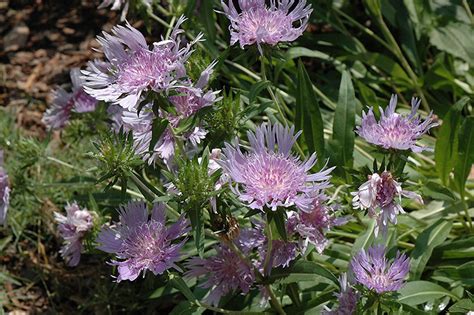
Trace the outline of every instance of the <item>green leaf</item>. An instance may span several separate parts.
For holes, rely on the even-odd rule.
[[[323,122],[318,100],[314,93],[311,80],[302,62],[299,60],[298,67],[298,83],[295,112],[295,126],[297,130],[303,130],[303,134],[310,152],[316,152],[318,157],[318,166],[322,167],[324,164],[325,151],[324,144],[324,129]]]
[[[169,314],[170,315],[195,315],[202,314],[205,310],[205,309],[194,304],[188,301],[183,301],[176,305],[173,309]]]
[[[465,120],[459,131],[459,138],[458,157],[455,163],[454,168],[454,179],[456,183],[463,200],[464,197],[465,183],[471,171],[474,161],[474,116],[468,116]]]
[[[421,276],[426,265],[432,254],[434,248],[444,242],[448,236],[451,230],[452,226],[452,222],[440,219],[425,229],[418,237],[415,244],[415,247],[411,255],[411,260],[410,264],[411,268],[410,273],[410,278],[414,280],[418,280]]]
[[[443,51],[450,53],[454,56],[462,59],[471,65],[474,65],[474,42],[472,39],[472,35],[474,32],[474,27],[468,24],[455,22],[451,22],[444,26],[440,27],[436,27],[432,29],[428,37],[432,45]]]
[[[204,255],[204,240],[205,236],[204,231],[204,223],[202,219],[201,208],[197,207],[194,207],[188,211],[188,213],[190,220],[196,247],[200,256]]]
[[[331,272],[320,265],[316,263],[311,261],[299,260],[293,265],[288,268],[284,268],[274,269],[269,279],[273,282],[274,281],[278,281],[282,283],[287,283],[312,281],[316,283],[323,282],[331,284],[337,287],[339,286],[339,280]]]
[[[450,173],[457,155],[458,145],[458,132],[462,119],[461,111],[469,100],[470,98],[464,97],[451,107],[450,109],[443,119],[443,123],[439,131],[435,149],[435,154],[436,168],[444,185],[448,184],[449,173]]]
[[[453,201],[456,199],[454,195],[451,191],[451,190],[437,183],[432,181],[428,181],[428,182],[424,184],[421,190],[423,196],[438,200]]]
[[[279,209],[276,211],[269,211],[267,215],[268,217],[268,223],[270,224],[270,228],[272,232],[273,239],[283,240],[286,241],[288,240],[286,228],[286,214],[283,210]]]
[[[152,136],[149,147],[149,151],[154,151],[155,146],[161,136],[165,130],[168,125],[168,120],[159,118],[155,118],[153,121],[152,128]]]
[[[216,19],[213,6],[214,2],[215,1],[205,1],[201,2],[199,7],[200,19],[201,21],[204,25],[206,36],[208,40],[207,41],[211,43],[215,43],[216,35],[216,31],[217,29],[215,25],[216,21]]]
[[[355,122],[355,112],[356,102],[354,89],[349,72],[344,71],[342,75],[339,91],[338,102],[334,115],[333,126],[333,138],[336,142],[338,150],[335,153],[336,161],[333,161],[339,166],[344,166],[351,167],[353,162],[353,156],[355,133],[354,134]]]
[[[185,282],[180,276],[172,274],[170,274],[169,283],[175,288],[181,292],[189,301],[193,302],[197,300],[197,299],[193,293],[189,288]]]
[[[393,80],[397,83],[405,86],[411,88],[413,84],[412,81],[407,74],[399,64],[392,59],[383,54],[375,53],[364,53],[353,57],[354,60],[360,60],[367,64],[368,66],[373,67],[375,66],[384,72]]]
[[[248,96],[249,102],[249,106],[251,106],[255,101],[257,97],[261,92],[261,91],[269,86],[270,86],[271,82],[267,80],[262,80],[252,85],[249,92]]]
[[[397,292],[400,294],[398,301],[405,304],[412,306],[417,305],[431,301],[440,298],[448,296],[458,301],[458,297],[451,292],[447,290],[439,285],[428,281],[413,281],[408,283]]]
[[[464,299],[460,300],[449,308],[449,311],[455,313],[461,313],[466,314],[470,311],[474,310],[474,301],[473,301],[470,299]]]
[[[351,254],[353,255],[357,253],[362,249],[367,249],[373,241],[374,235],[375,224],[375,220],[371,220],[366,230],[362,231],[355,241],[353,246],[352,247]]]

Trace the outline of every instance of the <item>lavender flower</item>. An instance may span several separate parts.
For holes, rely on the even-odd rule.
[[[397,223],[397,215],[400,213],[404,213],[404,211],[400,204],[402,196],[418,201],[419,203],[423,203],[421,196],[413,192],[402,190],[401,185],[395,180],[390,172],[385,171],[380,175],[376,173],[369,176],[369,180],[360,186],[358,192],[352,192],[353,198],[352,202],[355,209],[368,209],[368,213],[370,217],[375,217],[377,221],[377,225],[374,232],[376,236],[381,227],[384,234],[387,232],[388,222],[395,224]]]
[[[318,182],[325,182],[330,178],[329,174],[333,168],[326,169],[314,174],[308,173],[316,161],[315,153],[307,160],[303,162],[291,154],[291,149],[301,131],[294,135],[294,128],[286,128],[279,124],[258,126],[255,133],[247,132],[251,147],[247,153],[243,154],[237,140],[235,146],[225,143],[224,159],[221,163],[224,172],[231,177],[231,189],[243,202],[248,203],[250,208],[264,210],[265,206],[275,211],[279,206],[288,207],[295,205],[303,211],[310,211],[313,199],[310,195],[319,189]],[[243,191],[240,190],[239,185],[242,187]]]
[[[335,294],[338,299],[339,305],[335,310],[323,311],[322,315],[351,315],[356,313],[357,305],[358,300],[361,295],[353,289],[350,285],[347,280],[347,273],[342,273],[339,279],[340,285],[340,293]]]
[[[240,290],[243,294],[247,294],[255,281],[255,276],[251,267],[225,245],[219,245],[215,247],[216,253],[215,255],[205,259],[194,257],[189,260],[186,264],[186,268],[190,269],[184,275],[189,278],[206,275],[207,281],[200,286],[206,288],[211,288],[210,293],[206,299],[207,303],[218,305],[220,298],[229,293]]]
[[[165,227],[165,205],[161,203],[157,203],[154,205],[150,219],[148,219],[148,211],[145,202],[131,202],[126,205],[120,207],[120,221],[115,223],[111,228],[107,226],[103,227],[96,240],[99,245],[97,248],[108,253],[115,254],[119,261],[112,260],[111,264],[118,266],[118,274],[117,281],[129,280],[134,281],[142,271],[150,270],[153,274],[158,275],[171,268],[180,269],[175,263],[180,259],[180,252],[181,248],[184,244],[185,240],[177,243],[172,242],[183,236],[190,230],[189,223],[183,216],[178,219],[178,221],[169,227]]]
[[[149,48],[143,35],[129,24],[125,26],[117,26],[112,29],[112,35],[104,33],[104,37],[97,37],[102,47],[108,62],[89,62],[89,70],[83,71],[86,82],[86,92],[98,99],[117,104],[129,110],[137,106],[143,93],[148,91],[163,92],[179,85],[177,79],[185,76],[186,72],[184,64],[192,52],[191,47],[202,38],[200,34],[195,40],[184,47],[180,49],[180,34],[184,32],[179,27],[186,19],[182,16],[177,22],[171,34],[169,39],[153,43],[153,48]]]
[[[373,107],[370,108],[367,114],[363,111],[362,122],[361,126],[358,126],[356,132],[368,142],[386,149],[407,150],[412,150],[413,152],[432,151],[432,149],[427,147],[423,147],[416,144],[416,141],[431,128],[440,125],[434,119],[432,113],[422,122],[420,116],[416,116],[417,111],[421,101],[413,97],[411,103],[412,109],[410,115],[403,115],[395,113],[395,108],[397,104],[397,95],[392,95],[389,106],[384,110],[380,107],[381,115],[380,119],[377,123],[373,111]]]
[[[272,0],[269,7],[265,4],[265,0],[239,0],[240,13],[235,7],[232,1],[229,0],[227,4],[222,0],[221,2],[224,12],[230,21],[231,46],[238,42],[242,49],[247,45],[251,45],[256,44],[261,54],[263,54],[261,44],[267,44],[273,46],[281,42],[291,42],[300,37],[306,28],[312,10],[310,5],[306,5],[306,0],[294,1],[296,0]]]
[[[130,4],[129,0],[105,0],[98,6],[98,10],[99,9],[105,8],[111,6],[111,10],[117,11],[121,9],[122,9],[121,17],[121,21],[124,21],[128,12],[128,11]],[[151,6],[152,0],[141,0],[141,3],[147,7],[148,8],[152,7]]]
[[[72,84],[72,92],[70,93],[63,88],[59,88],[53,92],[54,99],[50,108],[45,112],[42,120],[48,129],[62,129],[68,122],[73,111],[80,113],[95,111],[98,101],[86,93],[84,91],[84,80],[81,79],[80,74],[80,70],[77,68],[73,68],[70,72],[70,76]]]
[[[357,282],[363,285],[370,290],[372,290],[379,294],[386,292],[395,291],[399,290],[404,284],[404,279],[409,271],[410,259],[398,252],[391,265],[385,257],[385,247],[381,245],[369,248],[367,252],[362,250],[351,259],[350,267]]]
[[[9,197],[10,189],[8,183],[8,176],[4,168],[3,167],[4,161],[3,154],[4,156],[3,150],[0,150],[0,225],[2,225],[6,226],[7,218],[7,214],[9,203]]]
[[[305,249],[307,244],[312,243],[320,254],[324,250],[328,243],[325,232],[335,226],[343,225],[347,220],[347,218],[340,218],[336,219],[334,215],[334,208],[328,205],[327,204],[328,197],[320,190],[315,196],[313,200],[311,210],[308,212],[301,212],[297,213],[288,219],[294,226],[295,231],[304,239],[303,249]]]
[[[68,203],[65,208],[67,215],[65,216],[55,211],[55,219],[58,223],[58,230],[61,236],[64,240],[64,244],[60,251],[61,255],[66,262],[67,265],[72,266],[77,266],[80,260],[81,253],[83,248],[82,242],[87,232],[93,227],[93,218],[91,213],[86,208],[81,209],[75,201],[71,204]]]

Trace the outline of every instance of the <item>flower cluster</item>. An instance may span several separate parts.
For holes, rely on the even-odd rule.
[[[423,122],[417,112],[420,104],[420,100],[413,98],[411,102],[412,109],[410,115],[402,115],[394,112],[397,104],[397,96],[393,94],[388,107],[384,110],[380,107],[381,115],[380,119],[377,123],[373,111],[373,106],[369,109],[368,113],[363,112],[362,121],[361,126],[358,126],[356,132],[368,142],[386,149],[405,150],[411,150],[414,152],[420,152],[424,150],[432,150],[429,148],[420,146],[415,143],[421,136],[429,131],[433,127],[438,126],[438,123],[434,121],[433,115],[431,112]]]
[[[358,191],[352,193],[353,197],[353,205],[354,209],[368,209],[369,216],[376,218],[377,222],[375,233],[377,235],[380,228],[384,234],[387,230],[388,222],[395,224],[397,223],[397,215],[400,213],[404,213],[404,211],[400,204],[401,196],[404,196],[415,200],[422,204],[423,202],[421,196],[413,192],[402,190],[401,185],[395,180],[390,172],[385,171],[380,174],[375,173],[370,175],[368,181],[361,185]]]
[[[166,227],[165,206],[162,202],[154,204],[150,219],[147,207],[145,202],[131,202],[124,206],[121,206],[119,212],[121,219],[112,226],[104,226],[97,237],[98,249],[108,253],[115,254],[118,260],[112,260],[111,264],[117,266],[119,274],[117,278],[118,282],[125,280],[135,281],[141,272],[150,271],[156,276],[171,268],[180,269],[175,263],[180,259],[180,251],[186,239],[177,242],[173,242],[184,236],[190,229],[188,220],[181,216],[171,227]]]
[[[58,223],[58,230],[61,236],[64,240],[64,244],[60,252],[63,258],[69,266],[77,266],[80,260],[81,254],[83,247],[82,242],[87,232],[93,227],[93,216],[86,208],[81,209],[77,203],[73,202],[72,204],[68,204],[65,208],[66,212],[66,216],[55,211],[55,219]]]
[[[3,150],[0,150],[0,225],[6,225],[7,218],[7,214],[9,203],[9,198],[10,190],[8,182],[8,176],[3,166],[4,160],[3,162],[4,157],[3,154],[4,156]]]
[[[313,174],[309,172],[316,163],[316,156],[314,152],[309,159],[302,161],[291,154],[291,149],[300,133],[294,134],[294,127],[288,128],[278,124],[261,125],[257,128],[255,133],[248,132],[250,147],[248,153],[243,153],[237,139],[235,145],[226,143],[223,151],[224,157],[221,163],[224,171],[230,178],[232,191],[251,208],[263,210],[265,206],[274,211],[279,207],[289,207],[295,205],[298,209],[308,212],[312,210],[313,194],[319,190],[319,185],[329,180],[329,175],[333,168],[329,168]]]
[[[72,84],[72,92],[67,92],[64,88],[59,88],[53,92],[54,98],[51,107],[44,113],[42,121],[46,125],[48,129],[62,129],[69,121],[72,112],[82,113],[95,111],[98,101],[89,95],[84,90],[84,81],[81,77],[81,71],[77,68],[75,68],[70,71],[70,76]]]
[[[340,293],[335,294],[338,299],[339,306],[335,310],[323,311],[323,315],[351,315],[356,313],[357,305],[358,299],[359,301],[360,294],[353,289],[348,281],[346,273],[342,273],[339,279],[340,285]]]
[[[386,258],[385,255],[386,250],[384,246],[378,245],[370,248],[366,251],[362,250],[351,259],[350,268],[354,275],[356,282],[360,283],[370,290],[372,290],[379,294],[392,291],[397,291],[403,286],[405,277],[408,275],[409,269],[410,259],[398,252],[393,262],[390,264]]]
[[[263,54],[261,44],[265,44],[273,46],[282,42],[290,42],[296,40],[305,30],[312,11],[311,5],[306,5],[306,0],[300,0],[295,2],[295,0],[272,0],[270,6],[266,5],[265,0],[239,0],[240,13],[230,0],[227,4],[222,0],[221,3],[225,14],[230,21],[231,46],[238,42],[243,50],[244,46],[256,44],[261,54]]]

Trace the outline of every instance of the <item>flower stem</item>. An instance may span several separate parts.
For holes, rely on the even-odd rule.
[[[278,314],[282,315],[286,315],[285,311],[284,311],[282,306],[278,300],[271,287],[271,285],[266,285],[265,287],[270,297],[270,303],[275,310],[276,310]]]
[[[267,238],[267,251],[265,256],[264,265],[264,273],[265,277],[270,275],[271,267],[271,262],[272,242],[272,235],[270,223],[270,219],[267,213],[266,219],[267,218],[266,222],[265,231]]]

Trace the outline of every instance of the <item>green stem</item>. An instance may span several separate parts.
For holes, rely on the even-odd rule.
[[[472,24],[474,24],[474,17],[472,13],[469,5],[467,1],[468,0],[462,0],[462,4],[467,14],[470,19]]]
[[[265,232],[267,236],[267,250],[264,262],[264,276],[268,276],[270,275],[271,267],[271,260],[270,260],[272,249],[272,234],[271,230],[270,221],[268,214],[267,213],[266,220]]]
[[[278,299],[274,293],[270,285],[266,285],[265,287],[267,290],[270,297],[270,303],[275,310],[276,310],[278,314],[282,315],[286,315],[285,311],[284,311],[282,306],[278,300]]]

